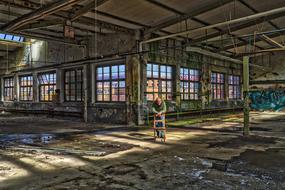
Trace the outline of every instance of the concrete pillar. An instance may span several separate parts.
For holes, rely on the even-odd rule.
[[[90,65],[84,65],[83,68],[83,81],[84,97],[84,121],[87,122],[89,121],[89,113],[90,109],[89,105],[91,101],[91,96],[92,92],[91,87],[91,76]]]
[[[201,96],[202,105],[202,109],[206,109],[209,105],[209,104],[212,100],[211,93],[211,74],[212,66],[209,64],[208,63],[207,58],[204,54],[203,58],[202,71],[201,89],[202,87],[201,91],[202,97]]]
[[[176,83],[175,95],[176,107],[177,114],[176,116],[178,120],[179,118],[179,114],[181,111],[181,100],[180,85],[180,66],[181,68],[180,62],[177,62],[176,67],[176,75],[174,79],[175,79]]]
[[[64,71],[61,69],[57,69],[57,74],[56,72],[57,77],[56,79],[57,83],[56,88],[59,89],[60,93],[59,95],[59,99],[60,103],[63,103],[64,101],[64,80],[65,82],[64,77]]]
[[[91,80],[93,83],[91,85],[91,101],[93,105],[96,101],[96,91],[95,84],[96,86],[95,80],[96,82],[96,77],[95,64],[91,64],[90,69],[91,67]]]
[[[39,88],[38,84],[37,73],[32,73],[33,77],[33,101],[35,102],[39,102]]]
[[[243,134],[245,135],[249,135],[249,58],[250,57],[247,56],[243,57],[243,86],[244,104],[243,108],[244,110],[244,129]]]
[[[143,71],[142,70],[145,66],[138,56],[131,56],[133,57],[128,57],[126,61],[127,63],[127,81],[126,79],[127,87],[127,107],[128,105],[127,111],[129,108],[129,115],[130,113],[132,119],[128,119],[128,123],[132,123],[134,121],[137,125],[141,125],[144,124],[143,114],[143,107],[144,87],[144,82],[142,82],[142,75]]]
[[[19,101],[19,84],[20,86],[19,81],[19,77],[18,73],[16,73],[14,79],[14,90],[15,96],[14,94],[16,101]]]

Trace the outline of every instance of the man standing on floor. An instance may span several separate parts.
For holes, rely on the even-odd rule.
[[[166,110],[166,105],[164,101],[159,97],[157,97],[153,103],[152,106],[152,110],[154,114],[155,112],[155,118],[153,119],[158,120],[162,120],[166,119],[164,117],[164,113],[165,113],[167,109]],[[157,133],[157,137],[162,138],[164,138],[164,131],[158,130],[155,132]],[[161,127],[165,127],[163,122],[157,122],[156,125],[157,128]]]

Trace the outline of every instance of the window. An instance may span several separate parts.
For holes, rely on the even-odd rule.
[[[38,75],[39,87],[39,93],[40,91],[39,97],[40,101],[52,101],[52,96],[55,92],[56,86],[56,73],[54,72],[50,72],[46,73],[42,73]]]
[[[170,66],[154,64],[147,64],[147,86],[146,90],[147,98],[148,101],[152,101],[158,96],[162,97],[165,100],[172,100],[172,67]]]
[[[65,85],[65,101],[83,101],[83,72],[82,68],[73,68],[75,69],[70,69],[65,71],[65,77],[64,81]]]
[[[230,75],[229,76],[228,80],[229,90],[229,99],[240,99],[241,97],[240,81],[240,76]]]
[[[27,75],[25,76],[21,76],[19,77],[20,87],[20,92],[19,97],[21,101],[32,101],[33,99],[33,76],[31,75]]]
[[[14,98],[14,77],[10,77],[8,78],[4,78],[4,101],[12,101]]]
[[[200,73],[199,70],[193,69],[184,68],[180,68],[180,84],[181,100],[198,100],[199,98],[199,93],[200,85],[199,81],[200,77]]]
[[[24,38],[19,36],[13,35],[2,33],[0,33],[0,40],[5,40],[17,42],[23,42]]]
[[[220,73],[216,73],[214,72],[212,73],[211,74],[211,81],[212,89],[211,87],[212,91],[212,99],[215,100],[223,100],[224,98],[225,91],[224,88],[225,84],[224,86],[225,79],[224,81],[224,74]]]
[[[125,65],[114,65],[112,66],[107,66],[97,67],[96,70],[97,79],[96,84],[96,95],[97,99],[95,99],[99,102],[121,102],[126,100],[126,86],[125,82],[126,76],[126,72]]]

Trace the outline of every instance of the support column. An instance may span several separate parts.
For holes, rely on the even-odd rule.
[[[128,56],[126,59],[126,66],[127,70],[126,81],[126,98],[127,96],[126,103],[126,113],[127,111],[126,117],[127,115],[126,122],[130,125],[134,125],[134,124],[138,125],[142,125],[144,121],[143,118],[142,102],[141,93],[141,78],[140,80],[141,74],[141,64],[140,60],[138,56]]]
[[[91,101],[91,80],[90,65],[84,65],[83,70],[83,77],[84,100],[84,121],[87,122],[89,121],[89,104]]]
[[[33,101],[35,102],[39,102],[39,92],[40,94],[39,90],[38,81],[37,76],[38,78],[37,73],[33,73],[32,76],[33,74]]]
[[[247,56],[243,57],[243,87],[244,103],[243,107],[244,113],[244,127],[243,134],[245,135],[249,135],[249,58],[250,57]]]
[[[62,103],[64,102],[64,80],[65,82],[64,75],[64,71],[62,69],[58,69],[57,72],[57,89],[59,89],[59,94],[60,92],[59,97],[59,102]]]
[[[176,115],[176,119],[179,120],[179,114],[181,111],[181,99],[180,84],[180,62],[178,62],[176,66],[176,78],[175,76],[176,86],[175,96],[176,104],[176,110],[177,114]]]

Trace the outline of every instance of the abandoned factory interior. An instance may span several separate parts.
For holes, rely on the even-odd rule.
[[[259,189],[285,190],[285,0],[93,0],[0,0],[0,190],[51,190],[74,189],[123,190],[210,189],[214,190]]]

